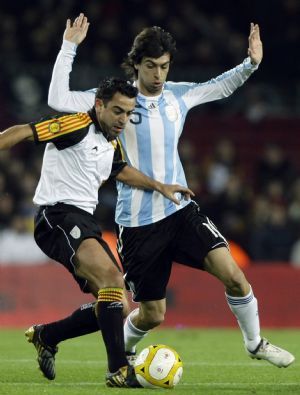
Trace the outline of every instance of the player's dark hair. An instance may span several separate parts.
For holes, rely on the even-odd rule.
[[[110,101],[117,92],[130,98],[134,98],[137,96],[138,92],[137,88],[133,86],[130,82],[122,79],[113,77],[109,77],[102,80],[99,85],[96,94],[96,98],[101,99],[105,105]]]
[[[121,66],[125,72],[130,78],[135,79],[137,78],[138,74],[137,70],[133,66],[141,63],[143,57],[159,58],[166,53],[170,53],[170,60],[172,61],[176,51],[176,43],[174,39],[170,33],[157,26],[154,26],[143,29],[135,38],[131,49],[127,56],[124,60]]]

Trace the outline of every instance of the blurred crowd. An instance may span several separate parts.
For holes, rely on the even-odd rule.
[[[96,86],[100,79],[108,75],[123,75],[119,67],[135,36],[144,26],[159,25],[170,31],[176,39],[178,51],[171,69],[170,80],[204,81],[219,74],[241,62],[247,54],[247,40],[250,22],[260,23],[265,56],[260,69],[238,93],[226,100],[205,105],[196,110],[200,115],[209,112],[217,116],[235,117],[240,116],[255,124],[269,118],[298,118],[300,113],[299,45],[300,39],[300,2],[296,0],[273,0],[270,18],[270,3],[257,0],[231,1],[174,1],[110,0],[82,2],[69,0],[23,0],[17,4],[1,2],[0,47],[1,56],[0,71],[0,130],[14,124],[35,120],[53,111],[47,105],[47,96],[52,67],[61,44],[66,18],[74,19],[81,11],[87,15],[91,23],[86,41],[80,46],[71,79],[72,89],[88,89]],[[199,160],[201,145],[197,148],[186,138],[182,139],[181,154],[186,166],[188,179],[204,212],[210,216],[226,237],[240,244],[251,258],[260,261],[287,261],[300,262],[300,182],[299,165],[280,144],[270,142],[252,164],[253,176],[250,181],[245,177],[243,161],[233,140],[219,137]],[[17,259],[24,254],[20,234],[24,240],[24,248],[32,252],[32,259],[41,260],[39,254],[31,244],[34,209],[32,199],[39,176],[43,150],[27,142],[8,152],[0,152],[0,261],[7,260],[7,246],[13,245],[14,237],[18,237],[18,248],[14,249]],[[99,205],[96,214],[103,228],[112,231],[116,194],[114,182],[109,180],[101,192]]]
[[[252,174],[251,179],[245,170],[245,164],[232,140],[227,137],[220,137],[199,163],[198,156],[198,149],[187,141],[182,143],[181,150],[181,156],[186,163],[189,186],[196,192],[196,199],[200,205],[203,212],[210,217],[227,239],[233,241],[243,248],[250,258],[255,261],[290,262],[296,265],[300,265],[300,165],[293,162],[279,144],[274,142],[266,143],[257,158],[251,165]]]
[[[1,58],[0,71],[0,100],[2,111],[0,120],[6,115],[13,119],[26,120],[48,111],[46,104],[48,86],[52,67],[61,43],[67,17],[73,19],[82,11],[87,15],[91,23],[87,38],[81,46],[73,76],[74,88],[87,89],[95,86],[101,77],[113,74],[122,74],[119,66],[130,47],[134,36],[146,26],[159,25],[170,31],[176,39],[178,51],[170,75],[174,80],[191,81],[204,81],[219,74],[241,62],[247,55],[247,40],[250,22],[260,23],[265,56],[259,72],[252,83],[251,89],[241,92],[239,100],[234,97],[222,105],[217,106],[217,110],[234,113],[241,112],[252,119],[275,115],[284,117],[298,115],[300,111],[300,88],[299,77],[300,61],[298,48],[300,40],[300,4],[298,0],[274,0],[270,11],[270,3],[257,0],[229,1],[189,0],[184,1],[164,0],[153,0],[149,2],[142,0],[92,0],[85,2],[74,0],[66,0],[62,2],[57,0],[21,0],[15,8],[13,3],[1,2],[0,47]]]

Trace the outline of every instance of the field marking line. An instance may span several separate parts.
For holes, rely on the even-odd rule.
[[[258,367],[256,366],[262,367],[275,368],[270,364],[263,361],[259,362],[255,362],[250,360],[243,362],[207,362],[203,361],[195,362],[184,362],[184,366],[188,367],[189,366],[198,366],[221,367],[245,367],[243,366],[252,367]],[[71,360],[63,359],[57,359],[56,362],[57,365],[62,364],[72,364],[76,365],[77,364],[106,365],[108,361],[104,360],[85,360],[69,359]],[[3,363],[21,363],[36,362],[35,359],[8,359],[0,358],[0,364]],[[292,367],[296,367],[300,365],[299,363],[293,363]]]
[[[245,383],[220,382],[200,383],[183,383],[185,382],[179,384],[177,388],[184,386],[187,387],[192,387],[196,386],[201,387],[215,387],[213,386],[220,387],[222,386],[227,387],[235,387],[250,388],[260,386],[270,386],[283,387],[300,386],[300,382],[282,383],[267,382]],[[73,383],[68,382],[62,383],[52,382],[51,386],[63,387],[64,386],[72,387],[81,386],[96,386],[101,385],[104,383],[88,382],[71,382]],[[45,386],[49,387],[49,383],[21,382],[15,382],[11,383],[3,382],[1,383],[10,386]]]

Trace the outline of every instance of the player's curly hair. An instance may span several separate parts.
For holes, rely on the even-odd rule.
[[[119,78],[113,77],[107,77],[101,81],[97,89],[96,98],[103,100],[105,105],[112,99],[114,95],[118,92],[130,98],[134,98],[137,96],[138,92],[137,88],[133,86],[130,82]]]
[[[170,33],[161,28],[162,27],[154,26],[143,29],[135,38],[131,49],[127,56],[121,65],[127,76],[132,79],[136,79],[138,75],[137,71],[133,66],[141,63],[143,57],[147,57],[156,58],[161,57],[163,54],[168,53],[170,54],[171,63],[176,52],[176,42]]]

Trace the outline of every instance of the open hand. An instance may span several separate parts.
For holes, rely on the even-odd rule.
[[[251,63],[257,65],[262,61],[263,55],[263,48],[262,43],[260,37],[260,32],[259,25],[257,24],[251,23],[250,26],[250,32],[248,40],[249,44],[248,51],[248,55],[249,55],[251,59]]]
[[[80,13],[80,14],[75,20],[72,25],[70,18],[67,20],[66,24],[66,28],[63,37],[63,39],[69,41],[78,45],[85,39],[90,24],[87,19],[87,17],[85,17],[83,13]]]

